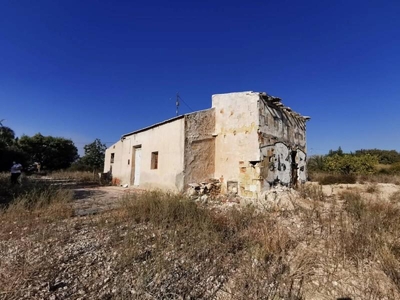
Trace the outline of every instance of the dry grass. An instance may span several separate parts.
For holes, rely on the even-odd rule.
[[[347,183],[349,184],[358,182],[362,184],[365,183],[390,183],[400,185],[400,175],[396,174],[384,174],[380,173],[361,175],[351,175],[331,174],[323,172],[310,172],[309,177],[310,181],[318,182],[324,185],[328,184]]]
[[[130,195],[123,199],[119,208],[89,220],[90,225],[84,235],[100,236],[96,240],[108,239],[102,243],[107,255],[106,261],[113,261],[108,271],[115,279],[115,295],[108,298],[125,299],[332,299],[348,297],[355,299],[397,299],[400,295],[400,242],[399,238],[400,220],[399,193],[393,194],[391,201],[365,200],[359,190],[343,190],[338,197],[325,197],[320,185],[304,185],[299,191],[299,197],[308,201],[312,205],[296,207],[293,211],[270,211],[260,212],[252,207],[203,207],[180,195],[157,192]],[[29,223],[32,228],[41,224],[40,243],[58,244],[67,243],[68,237],[56,235],[44,225],[69,216],[67,207],[70,199],[67,191],[45,189],[39,192],[33,190],[1,213],[3,239],[13,227],[3,228],[9,224],[18,230]],[[30,264],[29,274],[40,274],[48,265],[35,266]],[[23,270],[24,266],[16,262],[13,267],[17,274]],[[84,284],[85,280],[76,273],[80,281]],[[6,284],[5,278],[0,285]],[[35,242],[39,241],[36,233]]]
[[[87,171],[56,171],[58,172],[53,172],[47,175],[53,179],[60,180],[69,180],[80,183],[99,183],[99,178],[98,173],[91,172]]]
[[[290,275],[290,266],[282,266],[282,257],[293,245],[291,240],[280,226],[266,215],[257,213],[251,206],[240,210],[234,208],[227,211],[210,211],[181,196],[156,192],[150,192],[140,195],[135,195],[123,201],[123,208],[114,212],[114,222],[107,224],[113,226],[120,222],[128,222],[130,229],[119,244],[121,256],[119,265],[121,269],[128,269],[137,278],[135,284],[139,298],[149,294],[158,299],[176,295],[183,299],[212,298],[221,293],[227,293],[235,299],[256,299],[262,295],[263,299],[275,299],[279,296],[285,299],[301,299],[301,276]],[[235,276],[235,285],[229,288],[229,294],[226,290],[228,279]]]
[[[368,193],[374,194],[379,192],[380,191],[379,186],[375,183],[371,183],[373,184],[369,184],[366,188],[365,191]]]
[[[395,204],[399,204],[400,202],[400,191],[398,191],[396,192],[391,195],[390,195],[389,199],[391,203]]]
[[[364,182],[373,183],[390,183],[398,185],[400,185],[400,175],[390,174],[370,174],[368,175],[359,175],[358,177],[358,181],[361,183],[366,183]]]
[[[319,183],[322,185],[339,184],[352,184],[356,183],[357,179],[358,178],[354,175],[350,174],[351,175],[335,174],[328,174],[319,179]]]
[[[303,186],[302,184],[298,190],[300,195],[303,199],[307,199],[309,198],[318,201],[324,201],[326,198],[325,194],[324,194],[321,186],[320,185],[316,185],[304,184]]]
[[[63,189],[43,183],[31,183],[27,182],[22,186],[10,187],[7,196],[7,202],[0,210],[0,234],[6,232],[18,232],[20,228],[27,228],[30,230],[36,230],[35,226],[46,223],[52,222],[72,216],[73,212],[71,204],[73,196],[73,192],[67,189]]]

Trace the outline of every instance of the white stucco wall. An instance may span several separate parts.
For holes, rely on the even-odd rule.
[[[240,93],[219,94],[212,96],[212,106],[215,110],[215,132],[216,136],[215,145],[215,178],[223,178],[222,192],[226,192],[226,183],[229,181],[239,181],[240,172],[240,168],[252,161],[260,161],[260,151],[257,132],[259,119],[258,114],[258,107],[257,103],[259,99],[258,93],[248,92],[242,92]],[[257,182],[249,182],[245,189],[256,189]]]
[[[115,159],[112,168],[113,179],[118,179],[120,184],[127,184],[133,187],[132,165],[134,163],[134,147],[141,147],[140,176],[140,183],[138,188],[159,188],[178,191],[183,189],[184,179],[184,117],[176,120],[162,124],[128,136],[106,150],[105,172],[109,171],[111,153],[115,152]],[[151,152],[158,152],[158,169],[151,169]]]
[[[106,150],[105,155],[104,172],[110,172],[118,174],[121,172],[121,165],[122,161],[121,159],[122,147],[123,145],[120,140],[107,149]],[[118,159],[113,161],[115,162],[113,163],[110,162],[111,158],[111,153],[114,153],[114,156]]]

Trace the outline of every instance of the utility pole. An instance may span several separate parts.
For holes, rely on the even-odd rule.
[[[176,96],[176,116],[178,116],[179,112],[179,104],[180,106],[179,100],[180,96],[179,98],[179,93],[177,93]]]

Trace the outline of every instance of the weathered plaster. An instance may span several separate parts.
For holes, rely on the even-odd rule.
[[[257,132],[258,96],[251,92],[244,92],[242,93],[235,93],[212,95],[212,106],[215,110],[215,133],[216,137],[215,144],[215,176],[220,179],[223,183],[221,187],[222,192],[227,192],[227,181],[240,181],[241,176],[239,161],[247,163],[260,160],[260,153],[258,143]],[[244,190],[253,188],[253,183],[251,179],[245,186]]]
[[[242,92],[238,93],[212,95],[212,109],[197,112],[177,117],[125,135],[115,144],[106,151],[105,173],[112,167],[114,177],[122,184],[132,185],[134,181],[135,147],[141,147],[142,157],[140,164],[140,188],[167,188],[181,191],[186,188],[188,183],[203,182],[213,177],[221,181],[221,192],[231,192],[247,197],[257,197],[266,189],[275,184],[292,185],[306,181],[306,125],[307,117],[303,117],[282,104],[279,98],[256,92]],[[155,170],[150,168],[151,153],[155,151],[159,152],[159,167]],[[110,160],[111,153],[115,153],[115,161],[111,165]]]
[[[185,156],[184,160],[185,178],[185,186],[190,183],[204,182],[214,177],[215,167],[215,138],[213,134],[215,130],[215,110],[213,109],[196,112],[191,114],[185,115]]]

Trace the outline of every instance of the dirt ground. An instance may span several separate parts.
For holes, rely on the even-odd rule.
[[[193,291],[207,282],[212,288],[220,285],[217,277],[212,277],[216,262],[209,253],[192,263],[192,251],[185,252],[182,247],[195,242],[198,238],[183,243],[178,239],[175,247],[173,243],[168,231],[154,228],[154,224],[130,223],[123,220],[124,210],[118,210],[119,200],[128,195],[142,192],[142,190],[111,186],[70,186],[74,193],[74,209],[76,217],[41,223],[35,218],[18,227],[0,232],[0,299],[185,299],[177,295],[163,298],[156,297],[156,292],[170,286],[177,287],[181,284],[193,284]],[[400,193],[400,186],[392,184],[338,184],[319,187],[318,183],[307,183],[306,186],[316,185],[325,194],[322,200],[301,196],[302,192],[285,189],[270,191],[264,201],[260,200],[260,207],[266,207],[273,222],[265,223],[278,230],[268,235],[269,226],[250,230],[248,234],[262,239],[262,245],[276,245],[277,249],[286,249],[279,258],[288,269],[284,276],[304,276],[303,298],[282,298],[287,299],[350,299],[354,300],[363,299],[400,299],[398,286],[384,271],[381,259],[371,255],[364,259],[359,258],[351,260],[335,254],[343,252],[339,245],[350,245],[337,239],[341,230],[337,219],[328,217],[331,212],[339,219],[340,211],[331,211],[333,203],[339,208],[343,200],[336,196],[347,190],[362,194],[362,199],[390,201],[392,196]],[[248,282],[255,288],[262,289],[265,285],[265,270],[276,270],[268,264],[249,255],[249,261],[240,258],[241,252],[231,256],[228,252],[221,259],[227,259],[222,265],[227,267],[226,275],[229,280],[215,297],[202,299],[274,299],[261,294],[257,297],[236,297],[231,295],[231,290],[247,276],[252,276]],[[143,275],[152,278],[144,291],[149,291],[144,298],[140,288]],[[219,209],[246,203],[220,202]],[[214,249],[205,244],[193,249]],[[207,205],[213,210],[216,201],[208,201]],[[231,264],[229,260],[234,258],[241,262],[236,265]],[[131,259],[126,248],[135,250]],[[162,269],[160,262],[167,263]],[[395,204],[400,205],[400,199]],[[362,244],[360,248],[368,245]]]
[[[142,190],[111,186],[97,186],[95,187],[84,187],[74,188],[74,203],[75,215],[78,216],[92,215],[101,212],[115,208],[118,203],[123,197],[133,193],[137,193]]]

